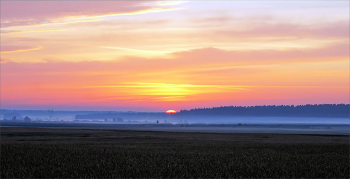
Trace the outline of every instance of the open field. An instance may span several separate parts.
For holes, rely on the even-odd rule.
[[[201,123],[193,124],[169,124],[171,123],[164,124],[146,123],[134,124],[125,123],[103,122],[34,122],[23,122],[1,121],[0,126],[7,127],[24,127],[47,128],[60,128],[83,129],[98,129],[121,130],[148,131],[178,132],[190,132],[213,133],[265,133],[288,134],[308,134],[331,135],[350,135],[350,131],[349,124],[246,124],[248,125],[242,124],[205,124]]]
[[[349,135],[294,135],[278,134],[220,133],[140,131],[107,129],[72,129],[50,128],[10,127],[1,127],[1,178],[52,178],[56,177],[63,178],[90,177],[104,178],[123,177],[201,177],[205,178],[220,177],[262,177],[266,178],[277,177],[311,177],[321,178],[326,177],[349,178]]]

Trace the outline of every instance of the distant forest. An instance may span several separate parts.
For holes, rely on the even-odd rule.
[[[226,106],[210,108],[199,108],[188,110],[181,110],[178,115],[214,115],[237,116],[274,116],[297,117],[334,117],[349,118],[350,110],[350,104],[320,104],[312,105],[308,104],[306,105],[283,105],[277,106],[273,105],[267,106],[250,106],[246,107],[240,106]]]
[[[246,107],[240,106],[226,106],[210,108],[199,108],[188,110],[181,110],[180,112],[173,114],[168,114],[164,112],[156,112],[152,113],[148,112],[107,112],[88,114],[76,115],[75,119],[113,119],[119,117],[123,118],[125,120],[133,120],[142,118],[149,119],[163,119],[170,116],[175,117],[207,116],[261,116],[290,117],[330,117],[345,118],[349,118],[350,110],[350,104],[319,104],[317,105],[296,105],[298,106],[290,105],[283,105],[277,106],[273,105],[269,106],[250,106]]]

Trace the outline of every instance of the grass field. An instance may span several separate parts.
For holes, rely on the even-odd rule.
[[[1,127],[1,178],[83,178],[87,177],[104,178],[131,178],[148,177],[157,178],[164,177],[177,178],[198,177],[207,178],[230,177],[259,178],[293,177],[322,178],[326,177],[337,178],[349,178],[349,136],[305,135],[259,134],[230,134],[163,132],[110,130],[78,129],[21,128],[11,127]]]

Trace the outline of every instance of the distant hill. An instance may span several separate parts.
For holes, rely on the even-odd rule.
[[[225,116],[266,116],[301,117],[330,117],[349,118],[350,110],[350,104],[320,104],[312,105],[306,104],[308,105],[283,105],[277,106],[273,105],[267,106],[250,106],[246,107],[242,106],[226,106],[210,108],[200,108],[188,110],[182,110],[176,114],[182,116],[193,115],[212,115],[218,116],[216,115]]]

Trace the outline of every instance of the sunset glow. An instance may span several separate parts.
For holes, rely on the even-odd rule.
[[[167,110],[166,113],[176,113],[176,111],[174,110]]]
[[[1,1],[1,109],[34,109],[83,110],[144,111],[165,111],[170,108],[179,109],[221,106],[278,105],[318,104],[327,103],[349,103],[349,1],[182,1]]]

